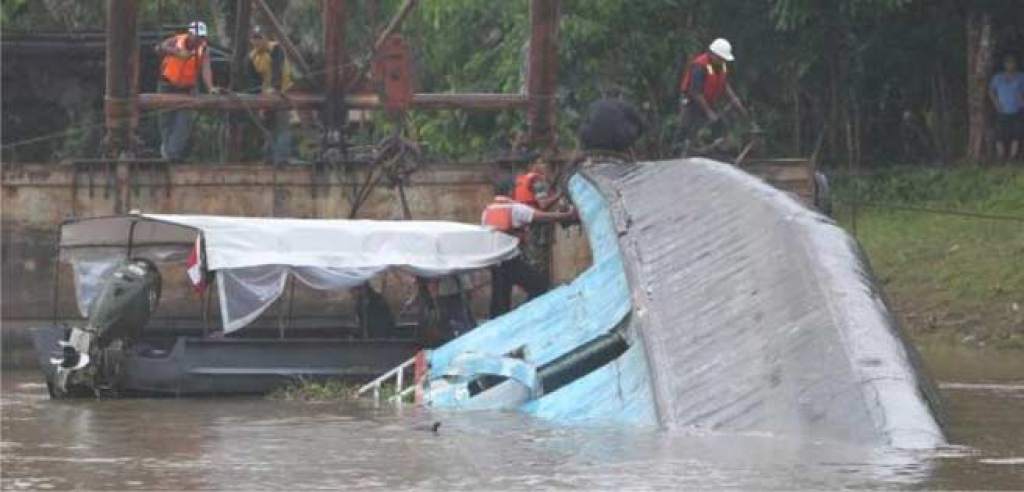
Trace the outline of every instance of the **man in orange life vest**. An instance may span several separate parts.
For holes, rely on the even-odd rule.
[[[554,212],[542,211],[510,199],[511,183],[502,182],[495,186],[496,195],[491,203],[483,211],[481,221],[483,225],[519,237],[521,246],[524,239],[526,226],[535,223],[571,222],[579,219],[576,211]],[[492,319],[510,310],[512,288],[517,285],[524,289],[530,299],[547,291],[550,287],[550,280],[532,268],[521,254],[513,258],[491,268],[492,286],[490,313]]]
[[[220,89],[214,86],[208,51],[207,34],[207,26],[201,20],[190,23],[187,32],[167,38],[156,46],[156,53],[162,57],[160,78],[157,87],[158,93],[194,94],[197,90],[197,84],[200,73],[206,86],[211,93],[219,93]],[[174,110],[161,113],[158,121],[161,138],[161,154],[163,158],[175,161],[183,160],[187,147],[194,116],[192,111],[184,110]]]
[[[542,157],[532,163],[527,171],[516,176],[512,199],[538,210],[545,211],[550,210],[562,197],[560,190],[554,190],[549,180],[550,173],[548,164]],[[554,231],[551,224],[534,224],[526,229],[521,246],[521,250],[525,260],[533,269],[546,278],[550,278],[549,257],[549,247],[553,241]]]
[[[728,82],[728,62],[734,61],[731,45],[726,39],[718,38],[711,43],[708,51],[698,55],[689,62],[680,81],[681,105],[681,126],[685,141],[684,146],[689,149],[700,130],[709,125],[716,138],[720,137],[723,130],[721,116],[715,109],[722,96],[727,96],[731,102],[747,119],[751,116]]]

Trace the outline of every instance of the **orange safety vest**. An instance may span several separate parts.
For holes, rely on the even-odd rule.
[[[173,86],[181,88],[191,88],[195,86],[198,78],[200,64],[202,59],[205,55],[206,42],[201,42],[190,58],[182,59],[172,54],[165,55],[162,62],[161,71],[162,77]],[[175,45],[177,49],[183,50],[187,50],[187,44],[188,34],[180,34],[175,37]]]
[[[727,85],[728,70],[725,64],[721,64],[721,69],[717,71],[709,53],[703,53],[693,59],[686,69],[680,84],[680,89],[683,94],[689,94],[692,83],[692,71],[695,66],[700,68],[706,72],[703,89],[703,95],[708,104],[714,104],[725,92]]]
[[[519,237],[523,234],[523,229],[514,226],[512,210],[516,203],[507,197],[501,196],[496,196],[493,202],[486,207],[482,214],[481,221],[483,225],[492,227],[493,229]]]
[[[533,189],[534,182],[538,179],[543,177],[543,174],[535,172],[528,172],[517,176],[515,182],[515,187],[513,193],[512,199],[516,201],[530,206],[536,208],[540,207]]]

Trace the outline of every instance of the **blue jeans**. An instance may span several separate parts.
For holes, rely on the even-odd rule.
[[[160,153],[163,158],[174,161],[179,161],[184,159],[187,149],[194,119],[194,111],[186,110],[172,110],[159,113],[158,125],[161,139]],[[158,93],[190,94],[192,90],[175,87],[160,80],[157,87]]]
[[[269,118],[269,141],[265,143],[264,147],[265,153],[265,158],[272,163],[287,163],[291,155],[292,138],[290,124],[290,110],[273,111]]]

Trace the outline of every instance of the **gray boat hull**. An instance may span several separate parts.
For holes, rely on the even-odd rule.
[[[355,381],[364,381],[412,357],[420,347],[415,341],[399,339],[375,340],[357,340],[318,338],[217,338],[188,336],[143,338],[123,351],[113,389],[119,395],[135,394],[177,396],[204,395],[255,394],[266,393],[285,384],[303,379],[339,378]],[[64,327],[51,326],[33,329],[33,342],[48,383],[52,384],[55,374],[54,367],[49,361],[51,354],[59,351],[59,342],[65,335]]]

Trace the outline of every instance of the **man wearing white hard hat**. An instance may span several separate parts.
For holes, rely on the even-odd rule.
[[[696,56],[688,64],[680,81],[681,105],[681,120],[682,130],[687,148],[702,128],[709,127],[716,133],[721,133],[721,116],[716,109],[722,96],[727,96],[735,107],[749,119],[749,113],[733,90],[728,81],[728,64],[734,61],[731,44],[723,38],[718,38],[711,43],[707,51]]]
[[[157,88],[158,93],[195,94],[198,90],[198,79],[201,74],[204,83],[211,93],[217,93],[221,90],[214,85],[208,48],[206,23],[195,21],[189,24],[187,32],[169,37],[156,46],[156,53],[163,57],[160,69],[160,77]],[[182,160],[186,151],[195,113],[186,109],[161,112],[159,120],[161,139],[161,154],[163,158],[175,161]]]

